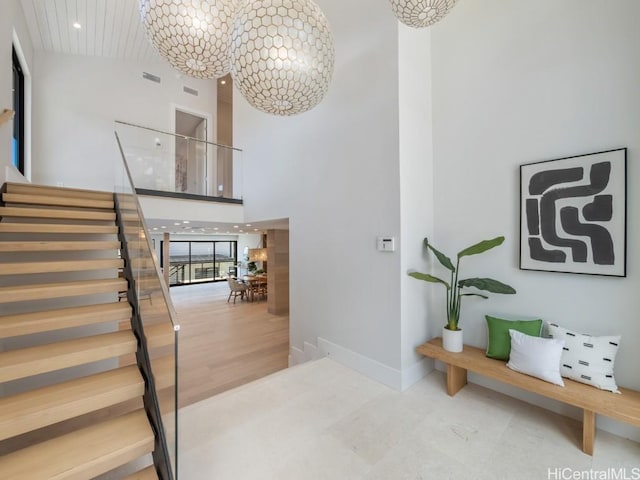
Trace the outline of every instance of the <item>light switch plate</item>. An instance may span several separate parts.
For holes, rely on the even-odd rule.
[[[383,252],[391,252],[395,251],[395,238],[388,236],[377,237],[377,250]]]

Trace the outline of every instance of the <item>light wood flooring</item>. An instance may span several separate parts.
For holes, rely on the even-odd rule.
[[[179,406],[183,407],[286,368],[288,364],[289,344],[289,317],[268,314],[266,300],[250,302],[240,300],[227,302],[229,288],[227,282],[220,282],[188,286],[170,288],[171,296],[180,324],[178,361],[179,379]]]

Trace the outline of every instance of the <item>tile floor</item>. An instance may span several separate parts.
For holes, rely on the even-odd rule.
[[[180,412],[181,429],[179,469],[181,478],[191,480],[345,480],[536,479],[609,478],[640,479],[640,444],[600,431],[596,438],[595,454],[592,458],[580,450],[581,430],[578,422],[473,384],[467,386],[453,398],[446,396],[443,373],[434,372],[403,393],[397,392],[327,358],[288,369],[184,408]],[[599,475],[603,470],[608,476],[572,476],[576,470],[582,475]],[[621,468],[626,477],[614,476]]]

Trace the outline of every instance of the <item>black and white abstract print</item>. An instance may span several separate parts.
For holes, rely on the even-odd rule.
[[[626,276],[626,148],[524,165],[520,166],[521,182],[521,230],[520,269],[621,276]]]

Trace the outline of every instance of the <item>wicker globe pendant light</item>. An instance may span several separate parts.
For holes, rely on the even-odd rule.
[[[416,28],[420,28],[429,26],[441,20],[453,7],[457,0],[390,0],[393,11],[397,18],[403,23],[408,26]]]
[[[228,51],[233,20],[238,0],[140,0],[140,13],[143,25],[152,43],[163,57],[175,68],[188,75],[198,78],[219,78],[230,72],[230,65]]]
[[[243,2],[236,15],[231,36],[230,59],[234,83],[248,102],[261,111],[277,115],[295,115],[306,111],[317,105],[327,92],[334,70],[334,52],[333,39],[327,19],[317,4],[312,0],[251,0]]]

